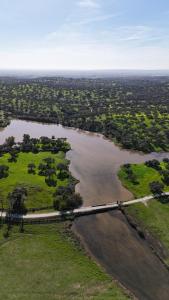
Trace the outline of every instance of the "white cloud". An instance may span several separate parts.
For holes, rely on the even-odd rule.
[[[82,1],[78,1],[77,4],[79,6],[85,8],[99,8],[100,7],[100,3],[99,5],[98,1],[94,0],[80,0]]]

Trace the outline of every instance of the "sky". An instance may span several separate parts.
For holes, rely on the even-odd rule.
[[[169,69],[169,0],[60,0],[0,0],[0,69],[59,70],[82,70],[141,69],[146,70]]]

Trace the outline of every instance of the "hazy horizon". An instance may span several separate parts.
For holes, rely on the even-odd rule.
[[[1,70],[0,68],[0,77],[13,77],[26,78],[47,77],[63,77],[68,78],[72,77],[73,78],[101,78],[122,77],[130,77],[134,76],[138,77],[147,76],[153,77],[158,76],[169,76],[169,70],[138,70],[134,69],[126,70],[128,69],[100,70],[37,70],[31,70],[27,69],[23,70]]]

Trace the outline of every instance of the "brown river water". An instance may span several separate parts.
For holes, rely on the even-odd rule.
[[[110,274],[117,279],[140,299],[163,300],[169,300],[169,273],[156,256],[152,252],[146,242],[140,238],[136,232],[128,224],[124,216],[118,211],[114,212],[106,213],[82,217],[76,220],[73,227],[75,232],[80,236],[82,242],[85,247],[99,264]],[[122,164],[127,163],[140,163],[153,158],[161,159],[165,157],[169,157],[169,154],[163,153],[154,153],[145,155],[140,153],[121,149],[113,143],[105,138],[101,135],[64,127],[60,125],[52,125],[16,120],[12,120],[10,125],[0,131],[0,143],[4,142],[6,137],[13,135],[20,141],[24,133],[30,134],[33,137],[47,136],[66,137],[71,145],[72,150],[68,153],[67,157],[71,160],[70,168],[72,175],[80,181],[77,186],[77,190],[82,196],[84,200],[84,206],[114,202],[118,200],[125,201],[132,198],[132,194],[123,187],[117,176],[117,172]]]

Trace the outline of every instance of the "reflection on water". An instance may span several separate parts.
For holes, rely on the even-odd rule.
[[[132,194],[123,187],[117,176],[117,172],[120,166],[125,163],[140,163],[153,158],[161,159],[165,157],[169,157],[169,154],[155,153],[146,155],[121,149],[113,143],[106,139],[101,135],[63,127],[60,125],[49,125],[32,122],[13,120],[9,126],[0,132],[0,143],[4,142],[6,137],[13,135],[17,141],[22,139],[23,134],[27,133],[34,137],[47,136],[66,137],[71,145],[72,149],[68,154],[68,157],[71,161],[70,169],[72,173],[81,182],[77,185],[77,189],[83,197],[84,201],[84,205],[90,205],[113,202],[119,200],[124,201],[132,198]],[[124,217],[119,212],[115,212],[80,218],[75,222],[74,229],[81,237],[84,244],[101,265],[105,267],[108,272],[119,279],[137,295],[140,299],[163,300],[169,300],[169,274],[160,262],[154,255],[147,246],[127,224]]]

